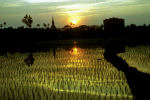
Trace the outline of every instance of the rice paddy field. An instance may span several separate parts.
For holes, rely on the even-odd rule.
[[[52,49],[46,52],[33,52],[33,56],[35,60],[33,66],[27,66],[24,61],[30,53],[16,53],[12,54],[8,52],[8,57],[0,56],[0,100],[134,100],[134,98],[129,87],[125,76],[123,72],[119,71],[110,63],[106,61],[103,55],[105,50],[101,47],[93,48],[81,48],[76,46],[67,50],[62,48],[57,48],[55,52],[56,52],[55,57]],[[126,47],[126,52],[117,55],[121,57],[131,66],[137,68],[140,72],[150,73],[150,46],[144,46],[140,45],[135,47]]]

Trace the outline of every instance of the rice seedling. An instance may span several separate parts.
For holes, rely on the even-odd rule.
[[[56,49],[56,56],[54,59],[53,54],[51,49],[49,52],[37,52],[33,53],[34,60],[34,64],[30,66],[27,66],[24,61],[30,53],[19,54],[21,53],[10,54],[9,52],[7,58],[0,56],[0,99],[5,100],[117,100],[134,100],[133,96],[129,87],[125,76],[123,72],[119,71],[110,63],[105,60],[103,55],[104,53],[104,49],[99,47],[100,48],[87,49],[77,48],[73,50],[68,51],[61,48]],[[134,48],[126,47],[127,52],[119,54],[122,58],[126,60],[131,66],[135,67],[140,70],[149,72],[149,68],[148,66],[150,62],[148,58],[150,53],[150,46],[140,46]]]

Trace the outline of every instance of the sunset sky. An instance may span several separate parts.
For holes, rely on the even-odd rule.
[[[7,27],[11,26],[16,27],[24,25],[21,21],[25,14],[30,14],[32,17],[34,22],[33,24],[35,25],[39,23],[39,24],[46,23],[51,23],[52,16],[54,17],[55,21],[56,27],[62,27],[67,24],[68,24],[73,20],[77,20],[77,25],[83,25],[81,24],[92,25],[100,25],[102,24],[104,19],[106,18],[115,17],[120,17],[125,19],[126,23],[126,25],[131,24],[136,24],[141,25],[146,24],[150,24],[150,0],[0,0],[0,23],[7,22]]]

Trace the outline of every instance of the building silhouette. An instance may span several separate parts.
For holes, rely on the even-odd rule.
[[[52,31],[56,31],[57,29],[55,25],[54,18],[52,16],[52,24],[50,30]]]
[[[125,26],[125,22],[124,19],[118,18],[113,17],[113,18],[106,19],[103,21],[104,25],[104,30],[109,31],[118,31],[123,30]]]

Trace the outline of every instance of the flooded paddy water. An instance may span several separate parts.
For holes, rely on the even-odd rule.
[[[96,47],[89,47],[83,48],[76,43],[74,43],[68,48],[62,46],[55,48],[50,48],[49,50],[43,51],[32,52],[34,59],[34,63],[30,66],[26,65],[24,61],[29,54],[29,52],[23,53],[15,52],[17,53],[7,53],[7,57],[3,56],[0,56],[0,99],[5,100],[133,100],[134,98],[127,82],[124,72],[118,70],[109,62],[107,62],[104,56],[105,49],[100,46]],[[118,54],[118,56],[123,58],[129,65],[129,66],[137,68],[140,72],[150,73],[150,46],[144,46],[140,45],[135,47],[126,47],[126,52]]]

